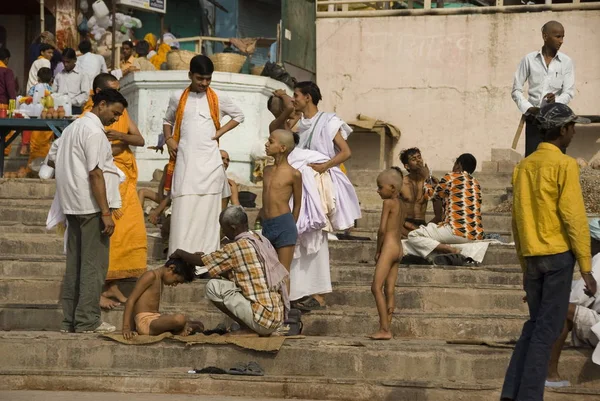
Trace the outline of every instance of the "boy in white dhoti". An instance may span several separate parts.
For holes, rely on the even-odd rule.
[[[199,252],[209,253],[219,249],[219,223],[218,218],[221,211],[222,192],[227,179],[218,147],[218,139],[245,120],[242,111],[223,93],[217,93],[210,86],[214,65],[208,57],[200,55],[191,59],[189,77],[192,83],[184,91],[176,93],[171,97],[164,121],[163,130],[170,157],[164,191],[171,191],[172,203],[171,226],[169,240],[169,255],[179,248],[192,253]],[[220,120],[225,114],[233,118],[221,128]],[[202,273],[206,269],[202,269],[196,273]]]

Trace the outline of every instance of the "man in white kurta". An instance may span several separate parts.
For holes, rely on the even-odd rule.
[[[192,82],[181,120],[179,144],[175,143],[173,136],[176,115],[183,91],[179,91],[171,96],[164,121],[166,142],[170,151],[176,146],[176,160],[171,189],[172,205],[171,224],[169,242],[169,255],[179,248],[190,253],[203,252],[207,254],[219,249],[220,245],[219,215],[221,211],[221,201],[224,187],[227,181],[216,138],[243,122],[244,117],[242,112],[224,92],[215,92],[218,98],[218,106],[221,118],[226,115],[232,117],[230,121],[218,130],[212,117],[206,92],[210,84],[212,72],[212,63],[206,56],[197,56],[191,61],[190,76]],[[203,273],[202,269],[198,269],[196,273]]]
[[[321,98],[320,91],[316,84],[309,82],[297,83],[294,93],[294,105],[297,111],[301,111],[303,115],[298,124],[299,148],[313,150],[327,157],[325,162],[307,164],[320,174],[329,174],[333,185],[334,207],[328,216],[331,227],[335,230],[344,230],[354,226],[354,221],[361,217],[360,205],[353,186],[347,177],[340,169],[340,165],[350,157],[350,150],[346,141],[352,130],[347,124],[333,113],[325,113],[318,110],[317,105]],[[327,232],[321,229],[300,234],[295,256],[290,269],[290,299],[295,300],[311,295],[322,305],[324,301],[315,295],[332,292],[330,272]],[[301,210],[299,221],[304,218]],[[316,308],[320,307],[312,301],[312,305]],[[312,309],[307,302],[307,309]]]

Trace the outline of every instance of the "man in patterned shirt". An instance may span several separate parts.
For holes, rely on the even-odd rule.
[[[243,334],[253,332],[263,336],[268,336],[279,328],[284,320],[284,300],[281,292],[287,271],[278,261],[276,252],[265,238],[248,230],[248,217],[240,206],[232,206],[222,212],[219,220],[223,232],[228,238],[234,240],[218,250],[207,255],[201,253],[191,254],[178,248],[170,257],[179,258],[190,264],[206,267],[210,276],[215,278],[208,281],[205,288],[206,296],[219,309],[241,325],[244,330],[235,334]],[[223,275],[224,279],[216,278]]]
[[[477,161],[473,155],[467,153],[459,156],[454,165],[452,172],[445,175],[435,187],[430,184],[426,184],[426,196],[431,199],[444,201],[444,221],[438,224],[431,223],[409,233],[406,245],[409,254],[413,254],[425,258],[433,252],[444,254],[455,254],[461,252],[451,244],[461,244],[483,239],[483,229],[481,215],[481,188],[479,182],[471,175],[475,170]]]

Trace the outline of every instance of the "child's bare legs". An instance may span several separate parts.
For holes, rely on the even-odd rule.
[[[276,249],[279,261],[286,269],[289,274],[293,257],[294,253],[295,245],[292,245]],[[288,293],[289,295],[290,289],[290,282],[289,277],[285,280]]]
[[[149,334],[153,336],[159,335],[166,332],[171,332],[177,335],[187,336],[191,331],[186,319],[185,315],[181,314],[177,314],[173,315],[162,315],[157,319],[151,322],[150,327]]]
[[[161,200],[159,194],[150,189],[146,188],[141,188],[143,189],[138,190],[138,196],[143,209],[144,205],[145,199],[148,199],[153,201],[157,204],[161,202]]]
[[[385,281],[385,294],[387,306],[388,322],[390,330],[391,332],[391,326],[393,315],[395,308],[395,285],[397,280],[398,272],[398,264],[394,261],[390,269]]]
[[[392,338],[392,334],[390,328],[390,322],[388,310],[389,306],[384,293],[384,285],[385,283],[387,288],[387,279],[391,272],[392,268],[398,257],[398,250],[387,247],[384,246],[377,262],[372,285],[371,290],[374,296],[379,316],[380,327],[378,331],[370,336],[371,339],[380,340],[388,340]]]

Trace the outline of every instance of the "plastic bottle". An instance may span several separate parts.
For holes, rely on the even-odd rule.
[[[92,8],[94,12],[94,16],[98,19],[104,18],[105,17],[109,15],[109,10],[103,0],[97,0],[93,3]]]

